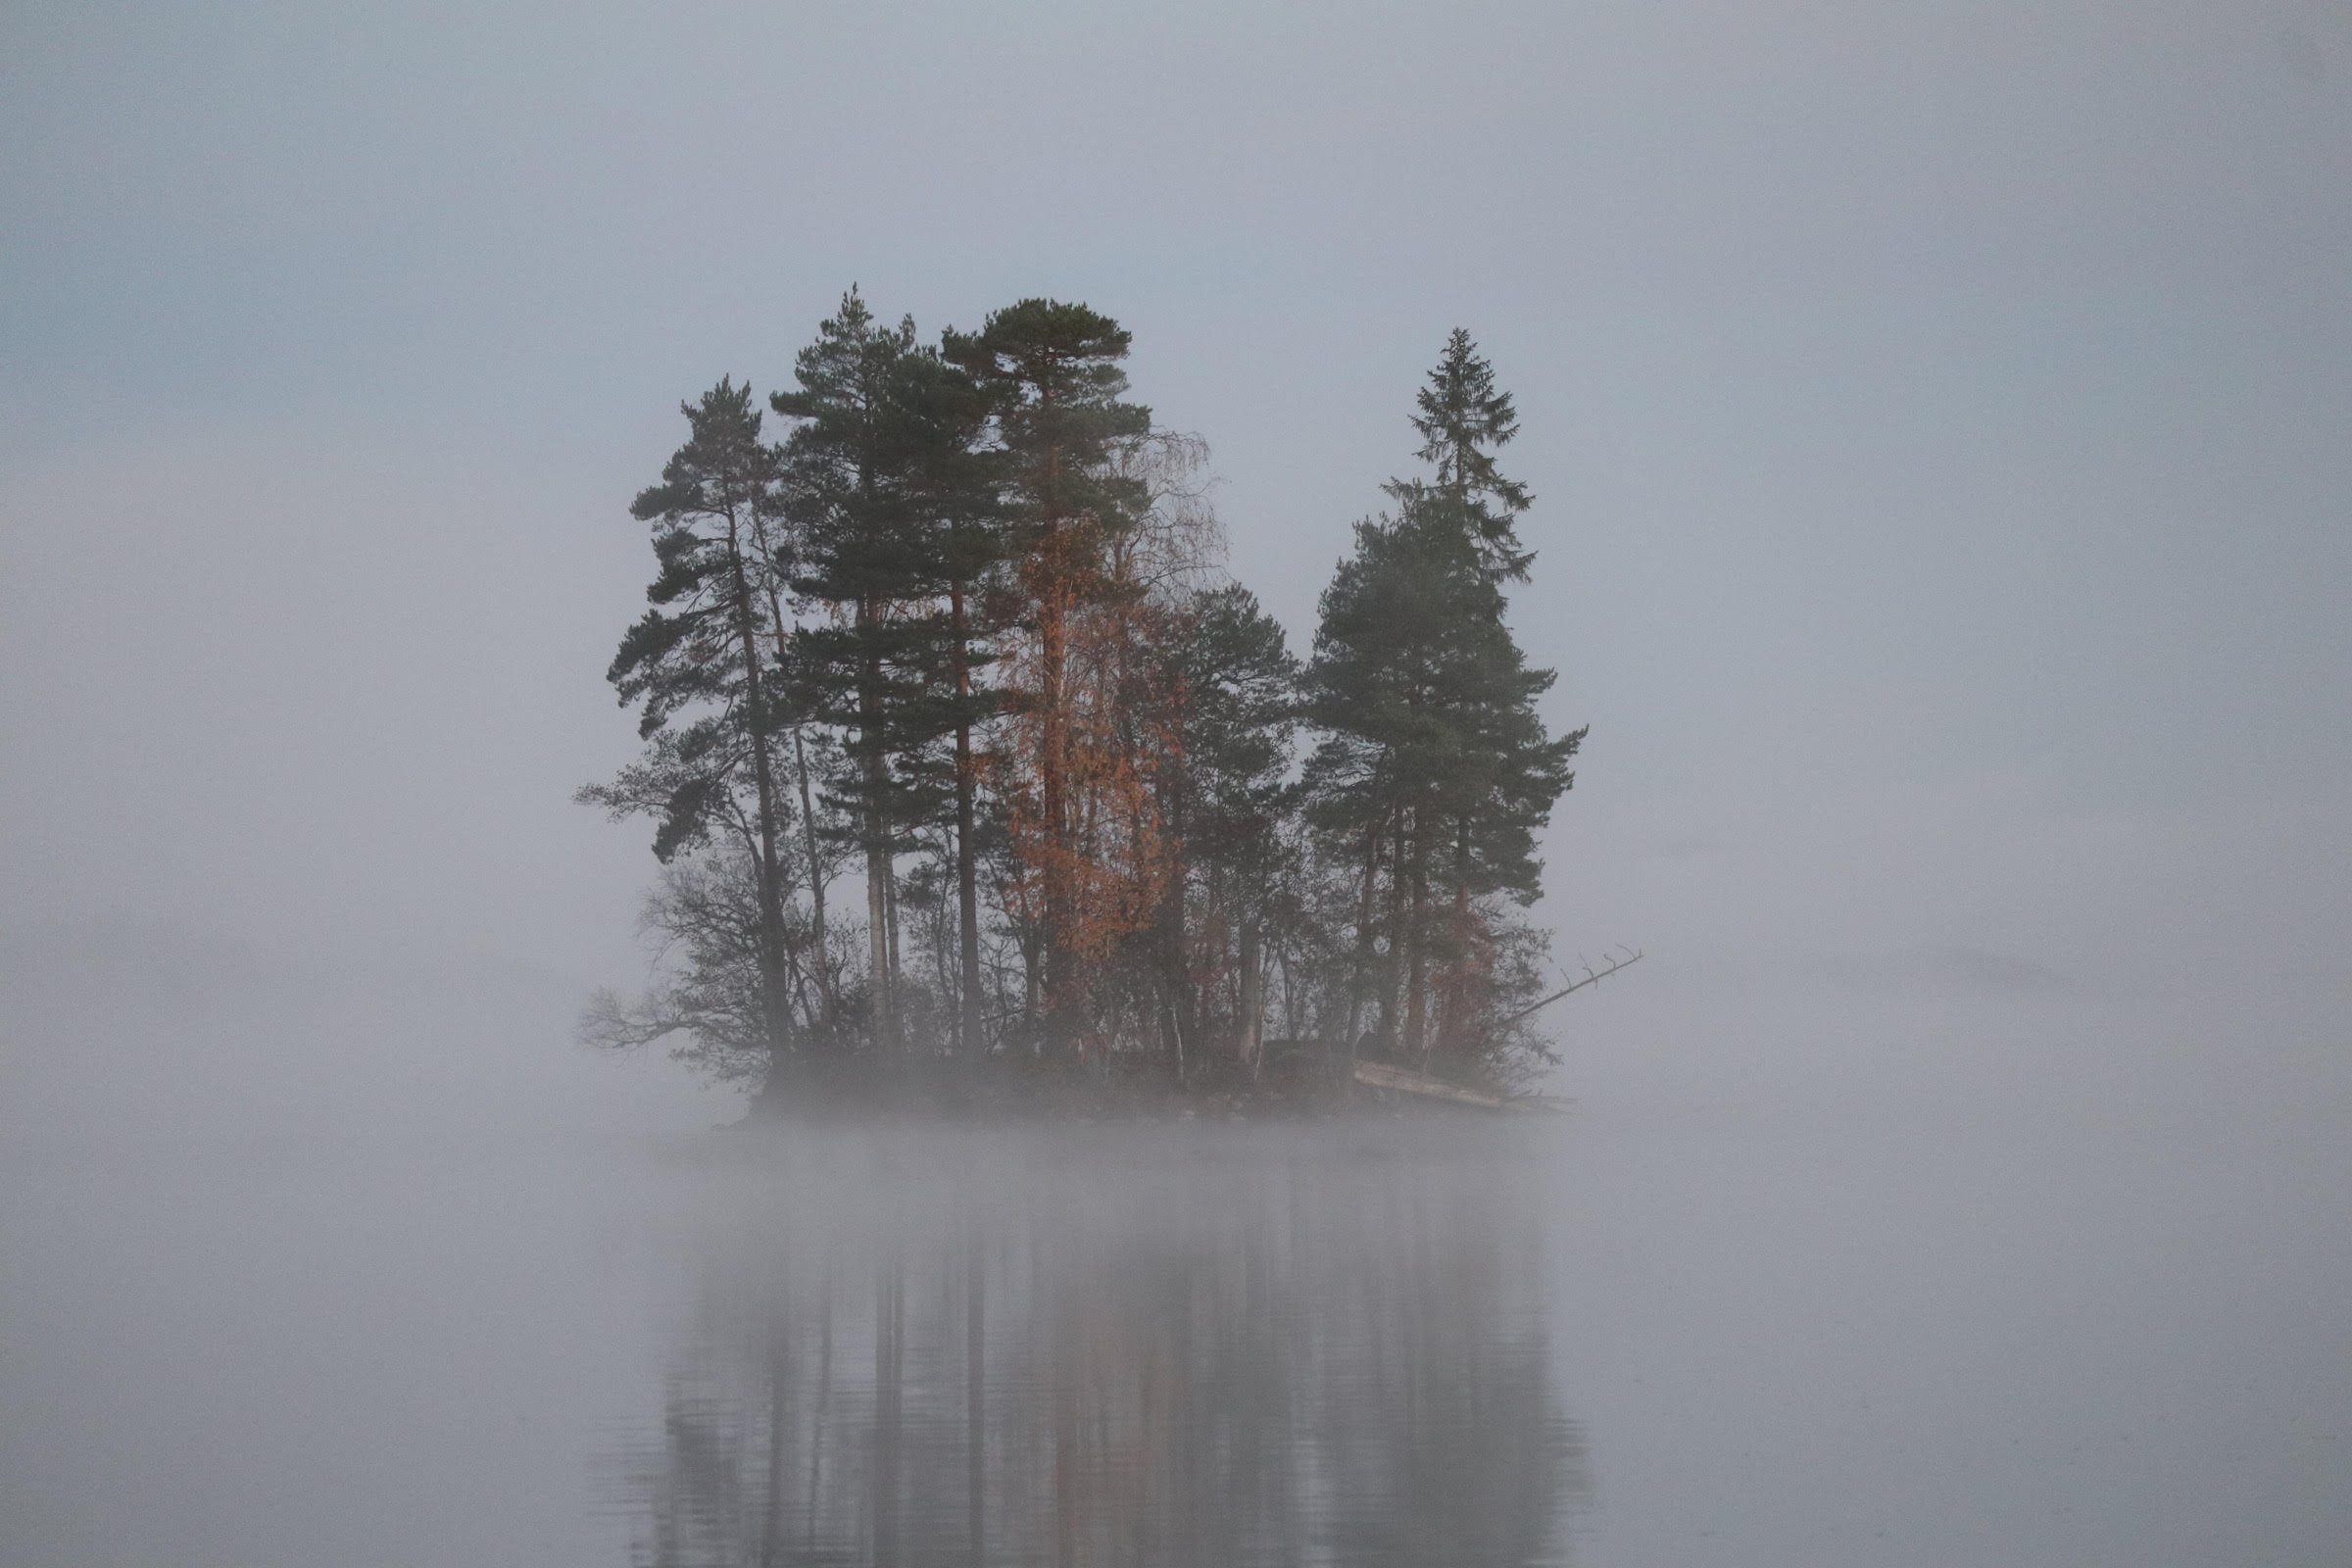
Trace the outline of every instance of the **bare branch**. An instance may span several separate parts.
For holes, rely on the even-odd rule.
[[[643,1046],[686,1026],[685,1020],[656,1017],[649,1010],[633,1005],[611,989],[601,989],[593,994],[576,1024],[576,1035],[583,1044],[602,1050],[625,1050]]]
[[[1595,971],[1589,963],[1585,965],[1583,977],[1575,980],[1565,988],[1543,999],[1498,1021],[1490,1032],[1497,1033],[1575,992],[1592,985],[1639,960],[1643,955],[1641,951],[1627,948],[1623,957],[1611,956],[1603,967]]]

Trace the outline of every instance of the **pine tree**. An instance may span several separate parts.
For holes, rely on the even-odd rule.
[[[924,758],[946,755],[930,764],[935,793],[952,803],[953,864],[956,906],[956,1032],[958,1054],[974,1057],[986,1050],[978,896],[980,842],[979,790],[983,761],[977,734],[998,710],[998,695],[982,678],[995,661],[996,624],[987,612],[985,590],[1005,560],[1006,541],[999,495],[1000,454],[981,450],[989,411],[986,398],[967,372],[932,353],[909,360],[903,398],[918,429],[913,480],[922,532],[922,571],[938,604],[922,623],[926,701],[906,723]]]
[[[969,679],[975,661],[968,618],[947,605],[985,564],[989,532],[972,455],[984,412],[966,376],[916,343],[912,319],[883,328],[854,289],[796,362],[797,389],[770,398],[775,411],[800,421],[786,443],[789,507],[794,522],[792,587],[797,594],[835,612],[827,622],[800,627],[792,641],[803,684],[818,716],[847,730],[849,773],[837,790],[865,861],[873,1033],[883,1048],[902,1046],[896,860],[918,843],[917,830],[951,808],[966,811],[969,769],[943,766],[937,755],[949,735],[968,735],[978,700]]]
[[[681,850],[711,843],[714,832],[732,840],[752,868],[758,987],[772,1082],[792,1043],[784,848],[789,808],[777,774],[778,671],[762,637],[761,600],[770,573],[780,469],[778,453],[760,438],[761,416],[746,387],[725,379],[695,404],[683,405],[690,437],[665,466],[661,483],[639,494],[631,515],[651,523],[659,572],[647,591],[652,607],[626,634],[607,674],[623,705],[638,704],[646,757],[607,785],[584,788],[579,798],[619,815],[648,814],[657,818],[655,854],[667,864]]]
[[[1075,682],[1087,612],[1122,591],[1108,569],[1110,544],[1129,526],[1143,501],[1142,486],[1111,462],[1117,444],[1149,432],[1150,411],[1123,399],[1130,333],[1085,306],[1031,298],[993,314],[977,333],[946,333],[942,352],[971,375],[987,398],[1000,451],[999,477],[1014,579],[1010,616],[1018,642],[1005,685],[1018,750],[1010,821],[1028,874],[1035,878],[1044,968],[1043,1022],[1047,1049],[1060,1054],[1081,1045],[1094,970],[1128,912],[1102,896],[1101,858],[1089,855],[1089,832],[1102,825],[1090,796],[1127,787],[1116,761],[1089,740],[1090,714]]]

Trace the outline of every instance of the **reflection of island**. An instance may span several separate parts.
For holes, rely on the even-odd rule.
[[[1482,1158],[1351,1158],[1339,1141],[1219,1134],[1189,1144],[1100,1132],[1100,1148],[926,1149],[923,1177],[888,1174],[907,1148],[799,1149],[759,1169],[741,1222],[721,1227],[693,1342],[673,1361],[661,1437],[627,1465],[626,1501],[640,1516],[640,1560],[655,1564],[1519,1564],[1562,1557],[1561,1516],[1584,1493],[1581,1442],[1556,1405],[1544,1314],[1542,1247],[1512,1194],[1528,1172]]]

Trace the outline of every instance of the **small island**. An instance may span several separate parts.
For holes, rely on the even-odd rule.
[[[934,342],[877,317],[854,288],[763,404],[730,376],[684,409],[689,436],[630,511],[650,528],[658,570],[608,672],[644,744],[638,760],[577,796],[617,818],[649,818],[662,872],[641,915],[657,963],[643,996],[599,992],[582,1017],[582,1038],[614,1049],[666,1041],[684,1062],[749,1092],[754,1120],[841,1103],[918,1103],[965,1110],[1317,1109],[1381,1099],[1497,1107],[1517,1102],[1551,1056],[1542,1010],[1638,956],[1565,976],[1525,912],[1542,891],[1536,849],[1587,731],[1551,735],[1537,706],[1555,674],[1529,665],[1505,619],[1507,590],[1529,581],[1534,559],[1515,529],[1534,498],[1495,463],[1519,427],[1512,400],[1465,331],[1453,331],[1411,412],[1422,471],[1391,480],[1323,592],[1310,655],[1301,662],[1254,595],[1229,575],[1200,438],[1163,428],[1128,393],[1129,332],[1087,306],[1028,298]]]

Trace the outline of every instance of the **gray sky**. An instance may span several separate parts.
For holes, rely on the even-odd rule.
[[[1523,411],[1506,466],[1536,489],[1537,576],[1514,605],[1530,652],[1562,671],[1549,712],[1593,734],[1551,839],[1551,915],[1569,951],[1629,940],[1699,976],[1814,956],[1998,982],[1966,949],[2102,983],[2140,982],[2203,957],[2302,983],[2351,985],[2352,830],[2343,822],[2352,668],[2352,7],[2333,3],[1576,4],[1516,6],[146,6],[19,0],[0,24],[0,924],[135,916],[305,952],[321,945],[509,958],[586,979],[626,978],[646,837],[565,802],[634,745],[600,676],[651,567],[626,504],[681,437],[676,404],[728,372],[771,388],[848,283],[931,332],[1030,293],[1087,300],[1134,328],[1137,395],[1212,444],[1237,568],[1306,645],[1315,595],[1383,478],[1410,466],[1409,397],[1453,324],[1476,334]]]

